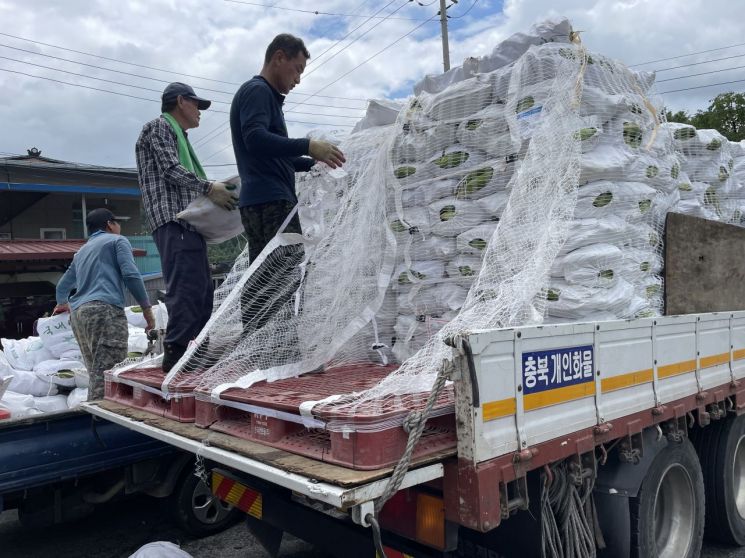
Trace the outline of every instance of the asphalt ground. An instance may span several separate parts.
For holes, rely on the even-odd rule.
[[[242,521],[219,534],[201,539],[195,539],[184,534],[172,521],[163,506],[156,500],[143,496],[138,496],[125,501],[115,502],[99,506],[94,514],[78,521],[45,528],[26,529],[18,521],[16,511],[7,511],[0,514],[0,558],[127,558],[146,543],[156,541],[171,541],[195,558],[270,558],[250,534]],[[309,544],[286,535],[280,551],[281,558],[331,558],[328,554],[315,550]],[[701,558],[745,558],[745,548],[732,548],[705,543]]]

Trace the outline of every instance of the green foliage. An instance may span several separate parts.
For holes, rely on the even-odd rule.
[[[745,94],[732,92],[718,94],[710,103],[709,107],[705,110],[699,110],[694,114],[690,115],[684,111],[666,111],[667,121],[689,124],[701,129],[716,129],[731,141],[739,141],[745,139]]]
[[[243,250],[247,243],[245,237],[241,236],[219,244],[208,245],[208,259],[211,264],[226,263],[231,265]]]

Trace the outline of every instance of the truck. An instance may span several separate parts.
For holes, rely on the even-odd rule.
[[[164,500],[176,523],[191,536],[204,536],[215,533],[231,524],[238,513],[231,506],[212,499],[208,487],[192,474],[194,458],[188,453],[109,421],[102,420],[78,408],[23,417],[0,420],[0,511],[17,510],[19,519],[24,526],[37,527],[77,520],[93,512],[96,505],[137,493],[143,493]]]
[[[87,413],[196,456],[203,479],[209,479],[214,497],[243,511],[248,529],[274,557],[286,531],[335,556],[441,557],[510,556],[631,556],[698,557],[704,536],[732,545],[745,546],[745,320],[743,282],[745,268],[735,249],[745,241],[745,231],[739,227],[671,213],[666,222],[665,315],[657,317],[478,330],[448,341],[455,355],[449,375],[454,391],[454,444],[423,455],[409,454],[395,466],[358,470],[218,432],[153,414],[146,409],[107,400],[83,404]],[[269,421],[255,408],[248,418]]]

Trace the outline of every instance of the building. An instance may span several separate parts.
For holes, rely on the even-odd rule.
[[[87,231],[84,223],[85,215],[93,209],[105,207],[111,210],[122,224],[122,234],[128,237],[136,250],[135,259],[153,299],[156,290],[163,288],[160,272],[159,256],[145,225],[136,170],[88,165],[61,161],[44,157],[34,147],[27,155],[0,158],[0,336],[17,338],[31,335],[30,323],[54,307],[54,287],[71,260],[74,253],[86,241]]]

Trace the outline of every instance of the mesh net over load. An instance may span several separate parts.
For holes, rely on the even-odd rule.
[[[660,104],[650,97],[653,75],[634,72],[617,62],[584,50],[565,20],[545,26],[528,41],[513,38],[498,47],[483,73],[453,72],[446,81],[428,78],[400,112],[394,124],[354,132],[341,145],[349,161],[342,172],[315,171],[298,180],[299,209],[304,235],[279,234],[250,266],[245,252],[216,294],[212,319],[162,385],[165,394],[197,383],[196,397],[224,405],[227,391],[329,369],[370,363],[395,370],[370,388],[351,394],[341,388],[319,401],[304,401],[298,420],[334,431],[383,429],[403,422],[409,410],[421,408],[452,349],[443,340],[480,328],[516,326],[551,321],[593,320],[658,315],[662,312],[661,246],[664,215],[679,202],[679,183],[685,179],[671,130],[664,126]],[[446,396],[435,412],[451,412]],[[354,416],[381,417],[356,423]]]

